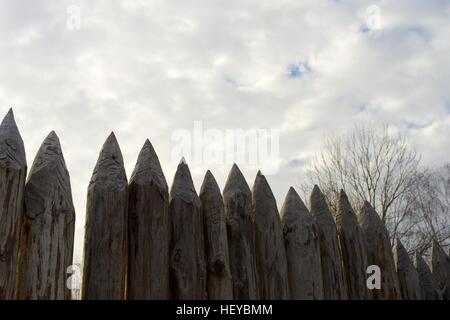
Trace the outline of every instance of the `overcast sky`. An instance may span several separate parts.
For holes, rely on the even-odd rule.
[[[73,195],[77,213],[76,261],[81,257],[86,191],[100,149],[109,132],[114,130],[123,152],[128,178],[132,172],[138,153],[147,137],[152,141],[170,186],[177,165],[172,158],[174,142],[171,138],[179,129],[193,130],[195,121],[200,121],[205,129],[256,129],[279,130],[279,171],[267,176],[280,206],[289,187],[298,183],[307,162],[325,135],[343,133],[356,123],[369,120],[381,124],[387,123],[407,135],[422,154],[425,165],[438,165],[450,159],[450,0],[335,1],[327,0],[218,0],[50,1],[0,0],[0,111],[3,115],[12,106],[25,143],[29,168],[43,139],[53,129],[59,135],[72,182]],[[198,163],[190,166],[198,191],[206,168],[211,169],[222,189],[231,165]],[[238,163],[252,187],[257,167]]]

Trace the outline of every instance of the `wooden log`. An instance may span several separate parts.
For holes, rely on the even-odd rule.
[[[322,279],[320,249],[319,236],[316,224],[305,205],[295,190],[291,187],[288,192],[281,210],[281,219],[283,230],[286,253],[290,299],[297,300],[319,300],[323,299],[323,284]]]
[[[129,183],[128,221],[129,227],[129,251],[127,291],[128,299],[151,300],[163,300],[171,298],[170,281],[170,231],[168,186],[157,155],[148,138],[138,156],[137,162]]]
[[[396,268],[402,299],[407,300],[422,300],[419,276],[406,250],[399,239],[395,239],[393,249],[394,256],[394,260]]]
[[[234,164],[227,179],[224,189],[223,194],[227,227],[228,244],[229,250],[230,268],[232,276],[233,294],[233,298],[239,300],[258,299],[257,274],[256,270],[255,249],[255,235],[254,224],[251,213],[252,207],[251,208],[252,195],[247,183],[239,168]]]
[[[377,300],[394,300],[401,299],[401,295],[394,260],[392,253],[392,247],[389,238],[388,232],[380,217],[373,207],[366,201],[364,204],[358,219],[364,235],[367,252],[368,265],[376,265],[380,267],[381,271],[381,290],[372,290],[373,298]]]
[[[207,262],[207,280],[208,298],[211,300],[229,300],[233,298],[232,293],[232,286],[230,269],[226,223],[223,200],[219,187],[212,173],[208,170],[206,173],[200,192],[200,197],[202,204],[205,234],[206,264]]]
[[[52,131],[46,138],[38,151],[32,166],[25,188],[25,208],[22,225],[19,254],[18,279],[17,295],[19,299],[46,300],[71,300],[71,290],[66,286],[69,275],[66,271],[72,264],[75,222],[75,213],[72,198],[70,179],[57,135]]]
[[[19,243],[19,238],[20,228],[23,211],[24,190],[27,168],[25,151],[23,142],[15,121],[12,109],[10,109],[0,125],[0,300],[11,299],[15,298],[16,271]]]
[[[259,298],[266,300],[274,300],[289,299],[288,283],[287,264],[282,228],[279,214],[275,198],[269,185],[264,175],[258,170],[252,192],[252,210],[255,223],[255,241],[256,265],[258,273]]]
[[[99,299],[112,300],[125,299],[125,280],[127,260],[127,227],[128,223],[127,210],[128,193],[127,189],[127,179],[124,167],[122,155],[117,140],[112,132],[105,142],[101,151],[88,188],[85,231],[83,276],[82,285],[82,299],[93,300]]]
[[[441,300],[442,298],[439,289],[434,280],[431,271],[429,267],[425,261],[420,254],[416,252],[414,256],[414,265],[418,273],[422,299],[427,300]]]
[[[338,300],[347,299],[347,293],[343,277],[343,273],[340,256],[339,247],[335,222],[323,194],[316,184],[310,197],[310,202],[311,206],[310,211],[316,223],[318,229],[321,254],[322,272],[322,277],[324,292],[324,299],[329,300]]]
[[[431,259],[430,263],[433,277],[437,285],[441,295],[444,300],[450,300],[450,258],[446,254],[437,241],[433,241]]]
[[[207,299],[207,290],[206,286],[207,278],[205,257],[203,219],[201,204],[200,200],[195,190],[190,171],[183,159],[178,166],[173,182],[170,193],[170,205],[171,233],[172,237],[171,244],[171,261],[170,261],[173,284],[173,288],[174,298],[183,300],[190,299]]]
[[[362,300],[373,299],[372,294],[369,290],[366,283],[366,271],[368,266],[366,249],[364,236],[361,228],[358,223],[356,215],[345,193],[342,189],[340,193],[336,218],[336,224],[341,251],[341,256],[343,264],[344,280],[346,283],[348,298],[352,300]]]

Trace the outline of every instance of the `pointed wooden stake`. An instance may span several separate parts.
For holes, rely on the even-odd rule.
[[[212,173],[208,170],[205,176],[200,193],[200,197],[202,204],[204,224],[205,224],[205,243],[208,278],[207,284],[208,290],[208,296],[210,300],[228,300],[232,299],[232,289],[231,274],[229,264],[229,258],[227,234],[223,200],[220,190]]]
[[[323,286],[321,268],[320,246],[317,226],[305,205],[292,186],[288,192],[285,201],[281,210],[281,222],[282,222],[288,269],[288,279],[290,295],[290,299],[297,300],[319,300],[323,299]]]
[[[186,163],[182,161],[178,166],[173,182],[170,193],[170,206],[171,232],[172,236],[171,245],[171,270],[173,282],[174,298],[183,300],[188,299],[207,299],[207,291],[206,284],[207,280],[204,243],[203,224],[203,218],[201,204],[200,200],[195,190],[189,169]]]
[[[67,269],[72,264],[75,222],[75,212],[73,204],[69,174],[63,156],[59,140],[56,134],[52,131],[46,138],[38,151],[29,174],[25,189],[25,212],[21,231],[18,279],[18,299],[42,300],[47,299],[54,300],[71,299],[71,292],[67,285],[68,274]]]
[[[169,278],[170,280],[170,231],[168,187],[158,157],[149,140],[146,140],[140,153],[133,173],[130,179],[129,188],[129,258],[127,292],[128,299],[151,300],[171,299]]]
[[[399,239],[395,239],[394,245],[393,247],[394,259],[402,297],[402,299],[407,300],[422,300],[421,291],[419,279],[419,276],[406,250]]]
[[[125,290],[125,280],[128,248],[127,243],[127,202],[128,198],[127,187],[127,180],[120,148],[112,132],[104,144],[101,151],[88,188],[85,232],[82,298],[90,300],[99,299],[116,300],[124,298]]]
[[[358,223],[356,216],[345,192],[341,189],[336,218],[336,224],[341,251],[341,256],[343,264],[344,276],[346,283],[348,298],[354,300],[361,300],[372,299],[372,294],[368,289],[366,282],[366,270],[368,266],[367,259],[367,255],[364,237],[361,228]]]
[[[229,174],[223,193],[227,226],[230,266],[232,276],[233,294],[233,299],[258,299],[257,275],[256,271],[255,250],[255,236],[254,225],[251,214],[251,205],[252,197],[251,192],[245,179],[238,167],[234,164]]]
[[[366,200],[358,218],[364,234],[367,253],[368,264],[378,266],[381,271],[381,290],[372,290],[374,299],[381,300],[394,300],[401,299],[401,295],[391,246],[387,229],[382,222],[378,214],[372,206]]]
[[[260,299],[273,300],[288,299],[289,295],[288,288],[287,262],[286,257],[282,228],[275,198],[265,176],[258,172],[254,183],[253,190],[252,206],[255,223],[256,255],[256,264],[258,272]]]
[[[343,272],[340,257],[336,226],[332,215],[327,204],[324,196],[317,185],[314,188],[310,198],[310,202],[311,206],[310,210],[318,229],[321,254],[322,272],[322,276],[324,291],[324,299],[329,300],[338,300],[347,299],[347,294],[343,276]]]
[[[16,273],[17,260],[19,244],[19,235],[23,209],[24,189],[27,169],[25,151],[23,142],[15,122],[12,109],[10,109],[0,125],[0,300],[13,299],[15,295]]]
[[[431,258],[431,264],[430,262],[433,277],[436,284],[444,300],[450,300],[450,258],[446,254],[439,244],[435,241],[433,241],[432,251]]]
[[[424,260],[420,254],[416,252],[414,256],[414,265],[418,273],[419,277],[419,281],[421,289],[421,295],[424,300],[441,300],[442,298],[438,288],[432,276],[431,270]]]

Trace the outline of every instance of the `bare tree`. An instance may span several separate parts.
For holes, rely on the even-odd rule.
[[[331,208],[336,212],[340,188],[345,191],[355,207],[359,209],[366,200],[375,208],[380,215],[383,222],[390,232],[391,237],[398,233],[400,229],[408,229],[411,220],[408,216],[412,212],[404,209],[404,202],[414,183],[419,166],[420,158],[414,149],[410,147],[404,135],[392,133],[389,127],[385,126],[381,128],[370,125],[356,126],[349,134],[340,136],[331,136],[326,139],[323,147],[311,162],[307,172],[307,183],[301,186],[302,190],[311,189],[312,184],[318,184],[325,195]]]
[[[425,169],[417,173],[414,178],[414,183],[404,198],[404,208],[405,214],[411,221],[410,226],[412,227],[405,230],[397,230],[400,235],[406,240],[405,243],[411,251],[415,251],[421,254],[426,254],[431,247],[433,241],[437,241],[446,252],[450,246],[450,164],[437,169]]]

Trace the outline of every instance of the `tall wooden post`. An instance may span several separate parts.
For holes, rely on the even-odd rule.
[[[205,176],[200,193],[200,197],[202,204],[205,234],[205,242],[207,271],[208,275],[207,279],[208,297],[211,300],[228,300],[233,298],[232,293],[232,288],[231,275],[229,263],[229,257],[226,224],[223,199],[216,181],[212,173],[208,170]]]
[[[402,297],[402,299],[407,300],[422,300],[419,276],[406,250],[403,245],[399,239],[395,239],[394,245],[393,247],[394,259]]]
[[[332,215],[327,204],[324,196],[317,185],[315,185],[310,198],[310,202],[311,206],[310,210],[318,229],[321,254],[322,272],[322,276],[324,291],[324,299],[329,300],[338,300],[347,299],[347,293],[343,277],[343,273],[339,249],[336,226]]]
[[[255,250],[255,238],[254,223],[251,214],[251,205],[252,197],[251,192],[245,179],[238,167],[234,164],[229,174],[223,193],[227,226],[230,266],[232,276],[233,294],[233,299],[258,299],[257,275],[256,271]]]
[[[125,280],[127,259],[127,227],[128,223],[127,210],[128,195],[127,190],[127,180],[120,148],[113,133],[105,141],[101,151],[88,188],[85,233],[82,291],[82,299],[93,300],[97,299],[116,300],[123,299],[125,294]]]
[[[414,265],[418,273],[422,299],[427,300],[441,300],[442,298],[439,289],[434,280],[430,269],[420,254],[416,252],[414,256]]]
[[[380,219],[380,217],[373,207],[366,200],[359,216],[359,222],[364,234],[367,253],[368,264],[379,266],[381,270],[381,289],[373,290],[372,291],[374,299],[379,300],[394,300],[401,299],[401,295],[394,260],[392,253],[392,249],[387,229]]]
[[[207,293],[206,284],[207,278],[205,258],[203,219],[201,204],[200,200],[195,190],[190,171],[183,159],[178,166],[173,182],[170,193],[170,206],[171,232],[172,236],[171,245],[171,265],[174,294],[174,299],[207,299]]]
[[[372,293],[368,290],[366,282],[367,256],[364,237],[356,216],[345,192],[341,189],[336,218],[336,222],[338,237],[340,244],[344,275],[344,280],[346,283],[348,298],[354,300],[372,299]]]
[[[12,109],[10,109],[0,125],[0,300],[13,299],[15,295],[16,274],[17,260],[19,244],[19,235],[23,208],[24,190],[27,168],[25,151],[23,142],[15,121]]]
[[[269,185],[264,175],[259,171],[254,182],[252,204],[253,214],[255,223],[256,263],[259,280],[259,291],[260,299],[273,300],[288,299],[289,295],[288,290],[288,281],[286,256],[283,235],[280,218],[275,198]]]
[[[155,300],[170,299],[171,295],[170,290],[170,231],[168,186],[157,155],[148,138],[140,152],[133,174],[130,179],[129,188],[129,210],[128,214],[129,232],[129,258],[127,291],[128,299]]]
[[[441,247],[438,242],[434,241],[433,242],[431,257],[431,268],[433,277],[444,300],[450,300],[450,259]]]
[[[75,213],[72,198],[70,179],[57,135],[52,131],[43,142],[32,165],[25,189],[25,212],[23,220],[20,243],[18,282],[18,298],[37,300],[47,299],[70,300],[71,292],[67,285],[68,274],[67,269],[72,264],[75,222]]]
[[[316,224],[303,202],[292,186],[288,192],[285,201],[281,210],[281,219],[283,230],[288,270],[288,281],[289,285],[290,299],[297,300],[319,300],[323,299],[323,288],[321,264],[319,236]]]

